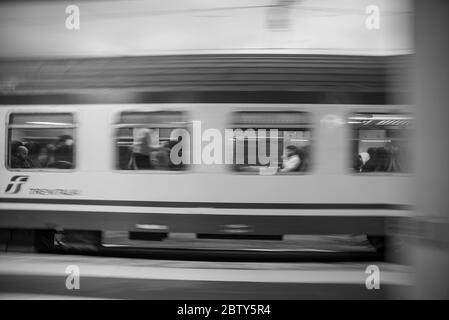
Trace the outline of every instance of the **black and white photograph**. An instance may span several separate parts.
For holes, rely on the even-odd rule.
[[[0,3],[0,300],[144,300],[168,319],[282,319],[282,309],[294,308],[298,300],[449,300],[449,1],[437,0],[9,0]]]

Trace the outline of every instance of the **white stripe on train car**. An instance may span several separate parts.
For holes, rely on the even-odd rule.
[[[191,208],[179,207],[175,208],[161,207],[114,206],[100,205],[52,204],[16,203],[2,202],[1,207],[2,210],[19,210],[42,211],[59,211],[104,212],[120,213],[124,212],[129,213],[152,213],[175,214],[194,214],[217,215],[244,215],[267,216],[357,216],[394,217],[409,217],[412,211],[406,210],[362,209],[353,209],[349,210],[341,209],[270,209],[249,209],[245,208],[237,209],[209,208]]]

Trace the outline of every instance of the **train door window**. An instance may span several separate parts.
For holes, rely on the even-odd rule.
[[[233,160],[232,167],[234,171],[241,172],[254,172],[272,174],[292,174],[310,171],[311,167],[312,126],[310,114],[305,112],[287,111],[283,112],[273,111],[242,111],[234,113],[232,122],[233,138],[232,150]]]
[[[407,173],[411,172],[411,132],[414,118],[410,115],[404,114],[357,113],[350,116],[348,122],[351,128],[352,140],[351,150],[352,162],[352,168],[355,172],[362,173],[376,172],[393,173]]]
[[[8,128],[8,143],[7,164],[8,168],[15,169],[41,170],[48,169],[73,169],[75,166],[75,125],[73,113],[13,113],[9,115]]]
[[[117,170],[156,170],[175,171],[186,170],[190,159],[186,162],[186,157],[190,157],[190,125],[187,118],[186,113],[177,111],[156,111],[154,112],[125,112],[121,113],[119,121],[116,125],[116,138],[115,140],[117,153],[116,166]]]

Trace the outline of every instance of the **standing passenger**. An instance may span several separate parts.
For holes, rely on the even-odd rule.
[[[133,145],[133,149],[130,161],[128,165],[129,169],[137,169],[139,170],[152,169],[151,159],[150,156],[152,151],[158,151],[163,147],[159,146],[154,146],[152,143],[151,129],[143,129],[141,132],[141,136],[139,137],[137,142]]]

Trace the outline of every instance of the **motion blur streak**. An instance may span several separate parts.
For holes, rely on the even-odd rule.
[[[418,150],[417,159],[417,221],[421,228],[421,239],[414,244],[413,257],[418,275],[415,293],[415,298],[430,298],[449,299],[449,277],[447,272],[449,268],[449,199],[447,191],[449,187],[449,180],[446,168],[449,151],[447,140],[449,136],[449,110],[448,106],[449,94],[447,86],[449,82],[448,65],[449,45],[447,39],[449,39],[449,29],[448,16],[449,2],[444,0],[434,1],[417,0],[416,5],[416,22],[415,26],[416,34],[415,96],[417,108],[418,129],[417,136]]]

